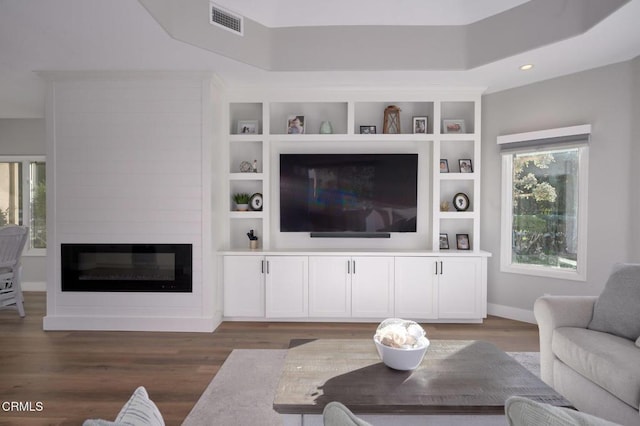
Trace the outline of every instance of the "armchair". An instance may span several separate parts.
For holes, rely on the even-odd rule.
[[[640,426],[640,347],[636,346],[636,339],[640,340],[640,265],[617,265],[600,296],[543,296],[534,303],[534,312],[539,328],[541,364],[541,379],[572,402],[578,410],[621,424]]]
[[[26,242],[29,228],[12,225],[0,227],[0,309],[10,308],[16,309],[21,317],[25,316],[21,286],[20,280],[21,276],[21,261],[22,252]]]

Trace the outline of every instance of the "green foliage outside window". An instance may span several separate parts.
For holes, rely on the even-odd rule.
[[[530,264],[572,269],[577,269],[577,189],[578,149],[566,149],[550,152],[513,155],[513,212],[512,237],[513,263]]]
[[[46,186],[45,182],[39,182],[34,189],[31,210],[31,239],[32,247],[45,249],[47,240],[46,229]]]

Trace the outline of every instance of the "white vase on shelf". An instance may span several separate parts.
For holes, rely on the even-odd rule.
[[[322,134],[332,134],[333,132],[333,130],[332,125],[330,121],[322,121],[320,126],[319,133]]]

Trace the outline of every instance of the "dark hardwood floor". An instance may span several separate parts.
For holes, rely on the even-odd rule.
[[[371,338],[377,325],[373,323],[267,323],[225,322],[213,333],[106,332],[72,331],[42,332],[42,319],[45,314],[45,293],[27,292],[25,296],[27,317],[21,320],[15,311],[0,311],[0,419],[0,425],[80,425],[85,418],[102,418],[113,420],[134,389],[143,384],[162,412],[167,425],[180,425],[232,350],[238,348],[274,349],[287,347],[291,338]],[[473,339],[490,341],[505,351],[539,351],[537,326],[490,316],[483,324],[423,324],[429,339]],[[17,402],[31,411],[11,411],[11,402]]]

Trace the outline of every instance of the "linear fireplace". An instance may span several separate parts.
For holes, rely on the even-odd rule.
[[[192,244],[61,244],[61,287],[62,291],[89,292],[192,292]]]

